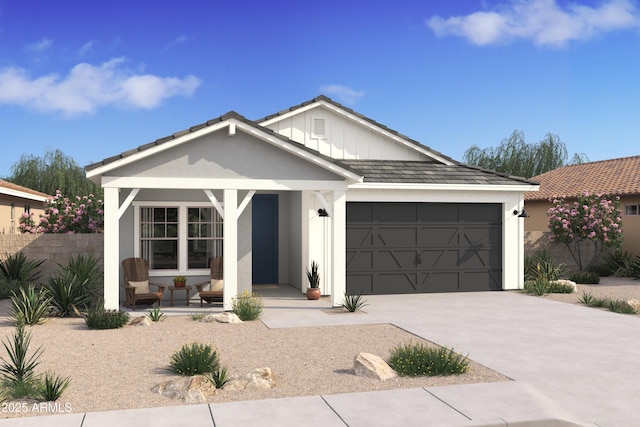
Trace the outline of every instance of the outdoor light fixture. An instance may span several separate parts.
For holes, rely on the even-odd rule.
[[[514,210],[513,213],[513,215],[517,215],[520,218],[528,218],[529,216],[526,212],[524,208],[523,208],[521,212],[517,211],[519,210]]]
[[[319,216],[320,217],[329,217],[329,216],[326,210],[322,208],[320,210],[319,208],[317,212]]]

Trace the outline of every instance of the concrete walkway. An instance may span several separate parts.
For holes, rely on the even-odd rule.
[[[555,426],[583,425],[608,427],[640,425],[640,343],[637,339],[640,318],[508,292],[375,296],[367,297],[366,314],[327,314],[328,301],[312,302],[301,299],[298,291],[266,288],[261,292],[265,297],[264,323],[272,328],[364,323],[390,323],[436,343],[453,347],[476,361],[513,379],[507,382],[317,396],[172,407],[1,420],[0,426],[209,426],[388,426],[399,425],[484,426],[528,425]]]

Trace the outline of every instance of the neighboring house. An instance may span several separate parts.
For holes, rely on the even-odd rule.
[[[229,310],[234,295],[252,289],[252,284],[275,283],[290,284],[304,291],[307,287],[306,268],[315,260],[320,266],[322,294],[330,295],[334,307],[341,304],[345,291],[351,294],[376,294],[514,289],[523,285],[523,220],[516,215],[523,207],[523,192],[537,190],[537,183],[464,165],[327,98],[322,96],[254,122],[234,112],[85,167],[87,176],[104,188],[105,214],[105,307],[117,308],[123,292],[118,290],[121,259],[133,256],[147,258],[155,280],[169,283],[174,275],[187,275],[191,284],[208,277],[207,261],[213,256],[224,255],[224,307]]]
[[[537,176],[530,179],[540,182],[540,191],[525,193],[525,203],[526,211],[530,216],[525,222],[525,232],[549,232],[547,212],[552,205],[551,198],[565,196],[569,200],[574,197],[585,192],[592,194],[607,194],[620,196],[622,211],[622,227],[624,235],[623,249],[633,254],[640,255],[640,156],[621,158],[566,166]]]
[[[44,214],[44,204],[45,200],[50,199],[49,195],[0,179],[0,234],[20,234],[19,223],[20,225],[20,218],[25,212],[33,214],[34,220],[37,224],[39,216]]]

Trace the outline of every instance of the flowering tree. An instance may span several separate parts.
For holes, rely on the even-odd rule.
[[[591,195],[587,192],[581,195],[571,204],[563,198],[552,198],[553,207],[548,210],[549,228],[551,232],[550,239],[554,242],[565,244],[579,268],[583,271],[583,266],[581,249],[584,243],[589,241],[593,244],[594,250],[593,256],[587,265],[587,269],[594,265],[600,255],[609,248],[620,249],[622,245],[623,235],[621,225],[621,216],[620,199],[618,195],[614,198],[602,195]]]
[[[41,215],[37,227],[33,218],[33,214],[24,213],[20,220],[20,230],[24,233],[30,234],[41,233],[102,233],[104,226],[104,205],[102,200],[95,200],[93,194],[86,196],[76,196],[74,202],[62,196],[59,189],[53,199],[50,199],[45,202],[45,214]]]

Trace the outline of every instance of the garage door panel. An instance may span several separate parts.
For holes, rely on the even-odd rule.
[[[347,271],[352,272],[366,272],[371,271],[374,267],[374,252],[372,251],[360,250],[362,251],[347,251]]]
[[[461,232],[463,238],[463,242],[467,242],[471,244],[481,243],[493,245],[501,245],[501,238],[502,234],[500,229],[490,228],[475,228],[465,227]]]
[[[414,269],[416,264],[417,255],[415,250],[405,251],[407,250],[380,250],[375,253],[374,260],[374,269],[378,271],[389,271]]]
[[[430,204],[426,203],[424,204],[418,204],[420,213],[419,216],[419,222],[426,223],[459,222],[459,212],[458,205],[454,204]]]
[[[375,234],[374,243],[383,246],[398,247],[402,247],[406,246],[415,247],[417,240],[417,236],[418,232],[415,227],[376,227],[373,232]]]
[[[458,227],[450,225],[451,226],[435,227],[419,227],[419,234],[418,245],[423,246],[444,246],[455,245],[459,243],[459,231]]]

